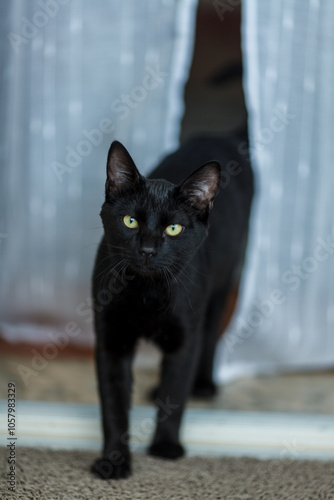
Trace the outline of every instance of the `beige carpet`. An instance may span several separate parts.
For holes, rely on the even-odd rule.
[[[12,494],[8,491],[4,481],[7,471],[7,449],[0,448],[2,458],[1,463],[0,500],[45,500],[165,500],[192,499],[261,500],[275,500],[279,499],[294,500],[334,500],[334,462],[275,460],[262,461],[249,458],[203,458],[195,457],[185,458],[175,462],[160,460],[138,454],[134,456],[133,475],[130,479],[118,481],[102,481],[93,477],[89,471],[90,464],[97,455],[93,452],[69,451],[52,451],[45,449],[17,448],[16,494]]]

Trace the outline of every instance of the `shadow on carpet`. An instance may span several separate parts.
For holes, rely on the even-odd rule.
[[[5,500],[23,499],[28,500],[108,500],[166,500],[192,499],[261,500],[281,499],[294,500],[334,500],[334,462],[281,460],[270,460],[264,461],[251,458],[215,458],[189,457],[173,462],[157,459],[139,454],[133,455],[133,474],[131,478],[119,481],[102,481],[92,476],[89,471],[90,465],[97,456],[96,452],[86,451],[65,451],[17,447],[16,453],[16,493],[9,492],[6,485],[6,479],[9,468],[7,461],[8,449],[0,447],[2,459],[0,490],[0,499]]]

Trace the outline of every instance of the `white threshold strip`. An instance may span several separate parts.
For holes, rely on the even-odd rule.
[[[334,416],[318,414],[232,411],[225,410],[189,408],[185,413],[182,429],[182,441],[186,447],[187,455],[214,456],[245,456],[263,459],[273,458],[334,460]],[[99,408],[95,405],[48,402],[21,401],[17,401],[16,412],[16,446],[45,447],[56,449],[83,449],[100,451],[102,443]],[[155,425],[155,408],[147,406],[136,406],[131,411],[131,446],[133,451],[144,451],[150,442]],[[1,418],[0,445],[5,447],[8,442],[7,417],[7,401],[0,399],[0,414],[6,418]]]

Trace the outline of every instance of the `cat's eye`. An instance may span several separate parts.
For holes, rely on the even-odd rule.
[[[166,234],[170,236],[175,236],[179,235],[182,231],[183,230],[183,226],[179,224],[172,224],[168,226],[165,229]]]
[[[125,215],[123,218],[123,222],[125,225],[127,227],[131,229],[136,229],[138,226],[138,221],[133,217],[129,215]]]

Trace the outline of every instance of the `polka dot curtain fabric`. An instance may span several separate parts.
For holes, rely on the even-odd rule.
[[[221,343],[217,364],[217,378],[225,380],[240,374],[264,373],[285,370],[334,366],[334,171],[333,167],[334,149],[334,3],[329,0],[285,0],[281,2],[253,0],[244,0],[243,5],[243,47],[245,70],[244,82],[251,138],[251,152],[257,176],[257,196],[254,206],[247,263],[241,298],[235,319]]]
[[[2,118],[0,125],[1,156],[0,187],[0,308],[1,330],[13,339],[21,329],[23,339],[30,335],[40,335],[34,325],[30,330],[27,324],[18,327],[18,322],[34,321],[36,316],[47,315],[46,320],[66,315],[84,328],[91,330],[90,279],[94,256],[102,231],[99,215],[104,193],[106,155],[111,141],[117,139],[126,145],[143,173],[148,172],[163,154],[177,146],[183,107],[183,90],[191,60],[195,29],[196,0],[138,0],[92,2],[81,0],[54,0],[32,1],[18,0],[14,2],[2,2],[0,9],[1,48],[0,55],[3,77],[0,83]]]

